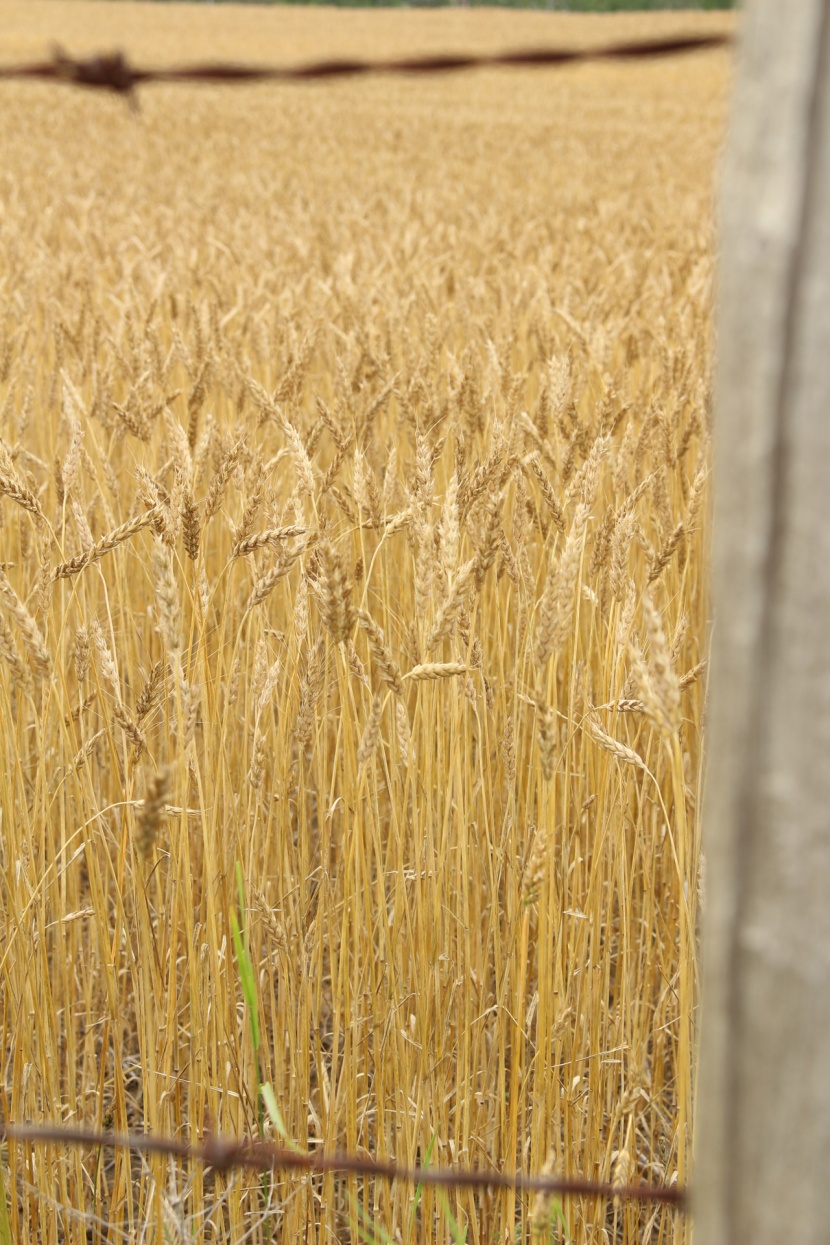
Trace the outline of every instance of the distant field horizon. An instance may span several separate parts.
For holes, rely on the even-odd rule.
[[[678,33],[732,33],[740,16],[734,11],[581,12],[453,6],[433,8],[387,6],[350,8],[312,4],[207,3],[202,0],[1,0],[0,59],[7,62],[50,54],[58,42],[74,55],[97,53],[118,46],[135,59],[144,58],[160,63],[221,55],[237,60],[300,61],[318,57],[355,56],[369,49],[377,56],[468,50],[492,51],[506,47],[544,42],[585,44],[642,37],[644,31],[655,37]],[[539,70],[544,77],[575,71]],[[537,77],[534,71],[523,71],[531,82]]]
[[[414,7],[429,8],[460,7],[491,7],[544,9],[548,11],[581,13],[642,12],[677,11],[684,10],[703,11],[731,10],[738,7],[737,0],[640,0],[514,0],[404,0],[336,0],[183,0],[188,3],[200,4],[273,5],[282,3],[350,8]],[[168,3],[172,0],[149,0],[156,3]]]
[[[683,10],[700,11],[732,10],[738,6],[735,0],[680,0],[676,3],[644,0],[633,0],[629,3],[624,0],[571,0],[570,4],[562,0],[455,0],[362,0],[306,0],[183,0],[188,3],[199,4],[273,5],[279,4],[316,5],[343,8],[417,7],[422,8],[465,7],[488,7],[542,9],[549,11],[582,13],[643,12],[676,11]],[[172,0],[150,0],[156,3],[168,3]]]

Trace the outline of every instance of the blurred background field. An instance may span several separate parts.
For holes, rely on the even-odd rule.
[[[56,85],[0,84],[0,744],[1,1115],[183,1136],[276,1134],[257,1090],[270,1083],[289,1137],[303,1148],[343,1149],[411,1162],[562,1171],[604,1180],[686,1181],[694,1091],[701,737],[708,630],[706,585],[714,199],[731,59],[721,50],[639,64],[239,88],[160,86],[141,91],[138,106]],[[571,1198],[556,1206],[505,1193],[434,1193],[347,1178],[221,1176],[189,1164],[12,1144],[1,1149],[13,1239],[49,1242],[154,1241],[448,1239],[453,1221],[468,1240],[681,1241],[687,1229],[673,1211]],[[734,29],[732,14],[570,15],[463,9],[395,12],[2,0],[0,62],[122,48],[138,64],[214,58],[270,62],[624,39]],[[233,931],[236,916],[253,966],[260,1045],[256,1051]]]

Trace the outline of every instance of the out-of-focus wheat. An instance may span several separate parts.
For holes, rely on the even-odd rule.
[[[257,1133],[257,1075],[271,1083],[289,1134],[300,1146],[622,1179],[686,1178],[693,1100],[699,777],[706,644],[712,175],[727,77],[724,53],[647,65],[269,88],[147,90],[137,119],[117,101],[30,85],[2,86],[0,272],[0,714],[2,718],[0,968],[3,1114],[188,1135]],[[404,1242],[448,1240],[449,1223],[434,1194],[349,1178],[274,1176],[269,1206],[255,1175],[18,1146],[8,1151],[12,1235],[35,1242],[173,1236],[199,1241],[358,1240],[361,1210],[383,1231]],[[42,54],[42,31],[77,51],[115,45],[142,61],[231,55],[244,60],[534,42],[618,37],[728,24],[729,18],[661,15],[597,19],[478,11],[357,15],[313,10],[159,6],[151,25],[136,6],[5,0],[0,59]],[[672,1213],[459,1191],[451,1203],[471,1242],[528,1238],[551,1223],[577,1243],[683,1240]],[[255,969],[261,1044],[256,1065],[233,946],[237,861],[242,866],[245,937]]]

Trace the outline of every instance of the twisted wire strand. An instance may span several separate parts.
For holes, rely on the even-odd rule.
[[[231,84],[266,82],[292,82],[383,74],[424,75],[491,67],[532,68],[554,67],[585,62],[643,60],[727,47],[732,43],[732,36],[726,34],[684,35],[658,40],[617,43],[593,48],[563,47],[532,48],[485,53],[445,53],[386,59],[337,58],[293,65],[261,65],[214,62],[166,68],[134,67],[121,51],[77,59],[57,50],[51,60],[32,64],[0,66],[0,80],[27,79],[55,82],[111,91],[131,97],[138,87],[152,83],[208,83]]]
[[[460,1167],[409,1167],[371,1157],[342,1153],[305,1153],[266,1142],[232,1140],[209,1134],[201,1145],[159,1135],[88,1130],[58,1125],[5,1124],[0,1121],[0,1140],[94,1148],[119,1149],[168,1155],[202,1162],[220,1171],[235,1169],[293,1171],[307,1173],[344,1173],[369,1176],[412,1185],[420,1184],[459,1188],[509,1189],[553,1195],[579,1195],[662,1203],[680,1210],[686,1210],[687,1193],[678,1185],[656,1185],[645,1183],[619,1185],[567,1176],[526,1174],[521,1172],[486,1171]]]

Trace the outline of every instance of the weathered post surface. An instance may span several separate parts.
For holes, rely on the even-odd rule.
[[[698,1245],[810,1245],[830,1241],[830,602],[830,0],[749,0],[743,19],[731,127],[723,178],[715,446],[714,625],[704,850],[706,857],[701,1061],[696,1135],[694,1237]]]

